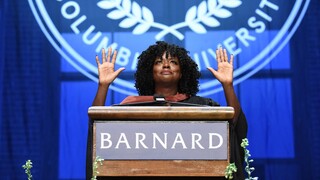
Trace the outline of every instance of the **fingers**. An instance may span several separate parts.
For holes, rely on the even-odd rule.
[[[215,75],[216,71],[216,70],[211,67],[207,67],[207,68],[211,73]]]
[[[230,64],[233,65],[234,55],[232,53],[230,56]]]
[[[112,53],[112,48],[110,46],[108,49],[107,62],[110,62],[110,58]]]
[[[98,68],[100,66],[100,62],[97,54],[95,58]]]
[[[227,49],[223,49],[223,54],[224,58],[223,61],[228,61],[228,56],[226,50]],[[222,48],[221,47],[221,49],[222,49]]]
[[[216,60],[219,62],[228,62],[228,57],[227,50],[222,48],[223,47],[219,47],[216,51]],[[233,56],[232,54],[230,58],[230,64],[232,59],[232,64],[233,62]]]
[[[114,49],[113,58],[112,56],[112,61],[111,61],[114,65],[116,60],[117,55],[117,51],[115,50]]]
[[[126,69],[123,67],[122,67],[117,70],[116,71],[117,76],[124,70]]]
[[[108,49],[107,55],[105,50],[103,47],[102,52],[102,63],[106,62],[110,62],[114,64],[116,60],[117,55],[117,51],[115,50],[113,54],[113,56],[111,59],[112,53],[112,49],[110,46]],[[101,64],[100,63],[98,56],[96,56],[96,60],[97,64]]]
[[[219,49],[216,49],[216,58],[217,62],[221,62],[221,58]]]
[[[106,62],[106,53],[104,47],[102,50],[102,63]]]

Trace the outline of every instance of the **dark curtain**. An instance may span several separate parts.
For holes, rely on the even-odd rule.
[[[0,68],[1,93],[0,98],[0,145],[1,149],[0,154],[1,163],[0,168],[0,179],[27,179],[22,166],[29,158],[33,163],[32,173],[35,179],[58,179],[58,151],[59,95],[60,86],[59,81],[59,61],[55,60],[60,58],[50,45],[37,24],[31,12],[27,1],[9,0],[0,1],[1,5],[0,12],[1,23],[0,28],[1,45],[0,48],[0,55],[1,59]]]
[[[28,179],[21,166],[30,158],[34,164],[32,171],[33,179],[59,179],[58,165],[59,149],[60,79],[59,56],[42,33],[32,14],[27,1],[13,0],[1,0],[0,5],[0,78],[1,83],[0,92],[0,179]],[[294,129],[295,158],[289,160],[269,159],[255,161],[256,170],[253,176],[259,176],[259,179],[278,179],[287,175],[292,179],[320,179],[320,119],[319,115],[320,103],[320,29],[319,12],[320,4],[319,0],[313,0],[301,25],[290,42],[293,81],[292,82],[292,101]],[[299,176],[293,177],[289,176],[293,170]]]
[[[319,9],[320,5],[320,1],[316,0],[312,0],[306,15],[303,21],[291,42],[292,52],[292,59],[293,79],[292,83],[293,97],[293,112],[295,129],[295,144],[296,158],[295,160],[299,165],[298,169],[301,173],[301,178],[306,179],[320,179],[320,130],[320,117],[319,113],[320,105],[320,79],[320,23],[319,18],[320,14]]]

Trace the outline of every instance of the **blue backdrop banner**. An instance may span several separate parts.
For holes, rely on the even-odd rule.
[[[198,64],[201,74],[199,95],[214,99],[222,105],[226,105],[221,85],[206,68],[211,67],[216,68],[215,49],[221,46],[235,56],[234,69],[234,83],[236,92],[249,125],[248,134],[249,148],[255,169],[253,175],[263,179],[320,179],[320,148],[319,133],[320,85],[319,76],[320,42],[319,1],[301,0],[286,1],[274,0],[243,1],[239,0],[205,0],[201,1],[177,0],[148,1],[136,0],[102,0],[90,1],[56,0],[52,1],[40,0],[2,0],[0,4],[0,140],[0,179],[22,179],[27,177],[21,166],[29,159],[33,162],[32,172],[34,179],[85,179],[86,144],[88,129],[88,110],[96,92],[98,78],[95,56],[100,55],[101,49],[111,47],[118,50],[116,69],[120,67],[126,68],[114,82],[110,88],[106,105],[117,104],[128,95],[136,95],[133,73],[136,69],[137,57],[150,45],[160,40],[186,47],[194,61]]]

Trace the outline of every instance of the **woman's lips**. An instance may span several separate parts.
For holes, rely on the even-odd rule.
[[[170,71],[161,71],[161,74],[165,75],[169,75],[173,73]]]

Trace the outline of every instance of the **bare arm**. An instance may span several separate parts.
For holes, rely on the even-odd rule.
[[[234,114],[233,122],[235,123],[239,116],[241,109],[240,104],[234,90],[233,83],[233,59],[234,59],[233,55],[231,55],[230,60],[231,61],[229,61],[226,49],[222,49],[220,46],[220,48],[216,50],[216,57],[218,65],[218,70],[215,70],[209,66],[208,69],[217,79],[222,85],[224,91],[227,104],[229,106],[233,107],[235,111],[235,116]]]
[[[123,67],[118,69],[119,70],[114,71],[114,66],[116,61],[117,51],[114,51],[112,58],[111,57],[112,53],[112,49],[110,48],[109,47],[107,57],[104,49],[102,49],[102,62],[101,64],[97,55],[96,57],[96,61],[98,68],[98,72],[99,78],[98,87],[92,106],[104,106],[107,96],[108,90],[110,85],[115,79],[124,69]]]

